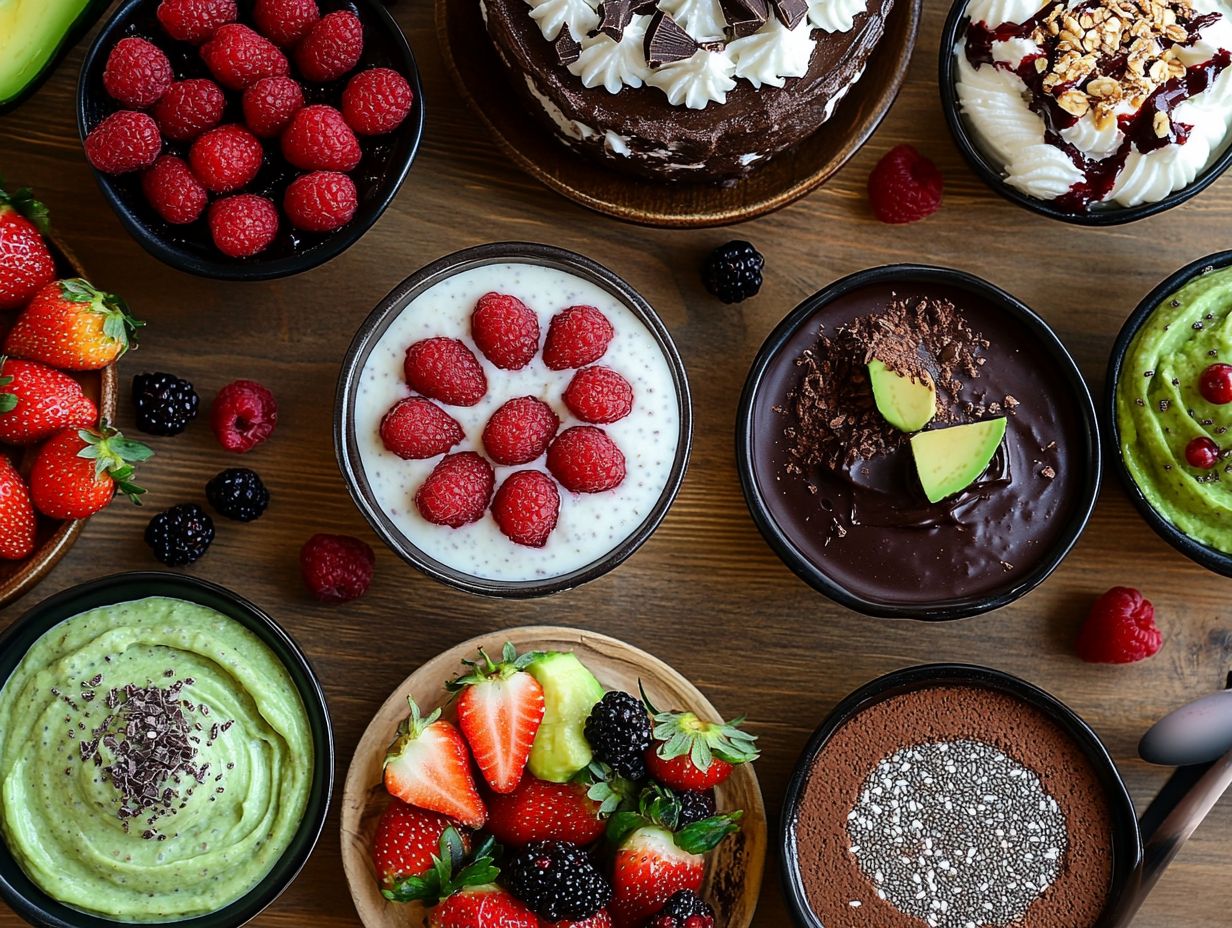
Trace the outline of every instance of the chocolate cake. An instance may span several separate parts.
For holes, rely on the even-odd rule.
[[[861,75],[880,38],[893,0],[480,0],[490,36],[516,90],[532,115],[569,146],[618,168],[654,179],[697,182],[732,180],[818,131]]]

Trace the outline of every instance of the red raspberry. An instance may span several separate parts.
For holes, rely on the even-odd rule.
[[[214,193],[227,193],[249,184],[256,176],[260,169],[264,152],[260,142],[246,129],[238,125],[228,124],[209,131],[194,141],[189,152],[189,162],[194,173],[206,188]]]
[[[326,170],[350,172],[359,164],[362,154],[358,141],[338,110],[328,105],[317,104],[308,106],[298,111],[281,137],[281,145],[284,156],[290,164],[305,170]]]
[[[255,381],[241,379],[224,386],[215,396],[210,413],[211,427],[221,446],[226,450],[237,453],[246,453],[269,438],[275,429],[278,416],[276,400],[269,390]]]
[[[223,92],[214,81],[204,78],[197,78],[174,83],[152,109],[164,137],[176,141],[187,141],[196,137],[202,132],[214,127],[221,121],[226,103]]]
[[[543,360],[547,367],[554,370],[582,367],[593,363],[603,356],[615,334],[612,325],[598,309],[592,306],[581,305],[567,308],[551,319],[543,351]]]
[[[209,209],[208,220],[214,244],[225,255],[236,258],[250,257],[263,251],[271,244],[277,233],[279,223],[278,210],[268,198],[252,194],[239,194],[215,201]]]
[[[1232,402],[1232,365],[1225,363],[1215,363],[1208,366],[1201,375],[1199,381],[1199,390],[1204,399],[1208,402],[1215,405],[1225,405]]]
[[[431,401],[422,397],[413,396],[402,399],[387,412],[380,425],[379,432],[385,448],[401,458],[411,460],[428,459],[447,452],[466,437],[462,427],[447,413]]]
[[[492,513],[502,533],[515,543],[532,547],[543,547],[557,523],[560,503],[559,495],[554,481],[542,472],[525,469],[511,474],[496,492],[492,504]]]
[[[326,603],[343,603],[359,598],[368,590],[374,570],[375,556],[371,547],[359,539],[347,535],[315,534],[303,545],[300,552],[300,568],[305,586],[316,599]]]
[[[295,80],[284,76],[261,78],[243,92],[242,105],[245,122],[251,131],[259,137],[271,138],[280,134],[304,105],[303,90]]]
[[[564,400],[568,408],[579,419],[584,422],[605,424],[615,422],[629,415],[632,408],[634,397],[632,388],[622,375],[609,368],[594,366],[577,371],[564,393]]]
[[[414,391],[450,405],[472,406],[479,402],[487,392],[487,380],[480,364],[468,347],[459,340],[443,337],[435,337],[416,342],[408,348],[404,365],[406,381]]]
[[[1161,648],[1163,638],[1154,621],[1154,608],[1136,589],[1115,586],[1096,600],[1076,642],[1077,653],[1084,661],[1098,663],[1132,663],[1152,656]]]
[[[882,222],[894,224],[910,223],[923,219],[935,212],[941,205],[944,182],[942,175],[933,163],[910,145],[900,145],[887,152],[869,175],[868,192],[873,213]]]
[[[142,177],[142,188],[147,200],[158,214],[167,222],[174,225],[188,224],[199,218],[207,206],[208,196],[206,189],[194,175],[184,160],[172,155],[162,155]]]
[[[517,298],[511,295],[489,292],[479,298],[471,318],[471,335],[482,354],[498,368],[509,370],[520,370],[530,363],[539,347],[540,329],[536,314]]]
[[[153,165],[161,150],[162,142],[157,125],[152,117],[144,113],[122,109],[109,115],[88,134],[84,145],[86,157],[94,168],[107,174],[120,174],[140,170]]]
[[[388,68],[373,68],[359,73],[350,79],[342,94],[341,107],[344,117],[353,130],[360,135],[370,136],[387,133],[398,127],[406,118],[413,103],[413,93],[409,83],[400,73]]]
[[[129,37],[118,41],[109,54],[103,73],[104,86],[110,96],[125,106],[134,109],[143,109],[152,105],[162,97],[173,83],[173,75],[170,61],[162,50],[144,38]]]
[[[292,46],[302,38],[320,18],[320,12],[316,0],[256,0],[252,10],[252,19],[257,29],[277,45],[285,47]]]
[[[456,528],[480,520],[492,496],[495,478],[491,465],[475,452],[462,452],[445,456],[436,466],[415,495],[414,502],[422,517],[432,523]]]
[[[577,493],[598,493],[620,486],[626,475],[625,458],[619,448],[603,430],[593,426],[576,426],[565,430],[553,441],[548,451],[547,464],[549,470],[565,488]]]
[[[294,52],[296,64],[303,77],[309,82],[322,83],[337,79],[354,69],[362,55],[364,44],[362,23],[355,13],[348,11],[340,11],[327,14],[315,23]]]
[[[560,424],[560,420],[548,405],[537,398],[525,396],[508,400],[491,417],[482,434],[484,448],[493,461],[502,465],[519,465],[529,463],[545,453]]]
[[[220,26],[235,22],[238,16],[236,0],[162,0],[157,9],[157,17],[165,30],[173,39],[198,44],[209,40]]]
[[[322,233],[333,231],[345,225],[353,217],[358,205],[358,195],[355,183],[346,175],[338,172],[318,171],[297,178],[286,188],[283,206],[289,220],[294,227],[308,231]]]
[[[234,91],[241,91],[263,77],[288,75],[289,69],[287,58],[277,46],[247,26],[240,24],[228,24],[219,28],[210,41],[201,47],[200,54],[210,71],[222,85]]]

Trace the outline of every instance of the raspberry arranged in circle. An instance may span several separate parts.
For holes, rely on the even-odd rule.
[[[290,68],[288,60],[281,50],[266,38],[247,26],[239,23],[229,23],[218,28],[209,42],[201,47],[200,54],[207,67],[219,83],[233,91],[241,91],[263,77],[287,75]]]
[[[535,397],[525,396],[509,400],[493,414],[483,431],[482,440],[485,450],[495,463],[503,465],[520,465],[529,463],[545,453],[560,424],[559,419],[548,405]]]
[[[142,177],[142,189],[148,201],[158,214],[169,224],[176,225],[188,224],[199,218],[205,210],[208,202],[208,193],[183,159],[172,155],[162,155]]]
[[[358,16],[351,11],[343,10],[327,14],[315,23],[295,49],[294,56],[298,71],[310,82],[323,83],[340,78],[355,68],[363,52],[363,26]]]
[[[88,134],[85,143],[85,152],[88,160],[95,169],[110,174],[123,174],[143,169],[152,165],[161,151],[162,143],[157,123],[146,113],[129,110],[122,110],[109,115]]]
[[[282,135],[281,146],[285,159],[294,166],[306,170],[327,170],[350,172],[360,163],[362,153],[358,140],[337,109],[322,103],[303,107],[296,113]]]
[[[574,426],[560,433],[549,448],[547,459],[548,469],[565,488],[578,493],[597,493],[613,489],[622,483],[626,475],[626,467],[624,455],[612,439],[601,429],[594,426]]]
[[[219,27],[237,20],[238,10],[236,0],[161,0],[156,12],[157,17],[164,30],[175,40],[198,44],[211,39]]]
[[[477,453],[467,451],[448,455],[441,460],[415,494],[414,502],[422,517],[432,523],[456,528],[479,520],[485,512],[492,497],[495,479],[491,465]]]
[[[257,30],[279,46],[289,47],[294,45],[303,38],[320,18],[320,12],[315,0],[255,0],[251,15]]]
[[[173,74],[170,62],[165,53],[150,41],[137,37],[127,37],[116,43],[109,54],[103,73],[103,84],[109,95],[123,105],[135,109],[143,109],[152,105],[162,97],[173,83]]]
[[[540,330],[537,315],[515,296],[492,292],[480,296],[471,318],[471,335],[483,355],[497,367],[506,370],[520,370],[531,362],[539,348]]]
[[[220,123],[226,106],[226,100],[222,90],[215,82],[207,78],[196,78],[173,83],[167,91],[155,105],[152,112],[162,133],[166,138],[176,141],[188,141]]]
[[[525,470],[512,473],[496,492],[491,507],[493,516],[502,533],[515,543],[531,547],[544,547],[559,518],[560,497],[554,480],[540,471]]]
[[[612,369],[598,366],[579,369],[564,392],[564,401],[572,413],[583,422],[602,424],[615,422],[629,415],[632,409],[634,396],[632,388],[624,377]]]
[[[215,245],[223,254],[236,258],[251,257],[267,249],[276,236],[279,226],[278,210],[271,201],[264,197],[252,194],[238,194],[215,201],[209,208],[208,219],[211,235]]]
[[[237,190],[252,182],[261,168],[264,150],[259,140],[245,128],[234,124],[227,124],[208,131],[194,141],[189,151],[189,163],[195,175],[208,190],[215,193],[225,193]]]
[[[304,97],[302,89],[296,81],[287,76],[273,76],[260,79],[243,91],[242,104],[245,123],[254,134],[263,138],[277,137],[289,124],[294,116],[304,105]]]
[[[566,308],[551,319],[543,350],[543,361],[548,368],[555,371],[583,367],[599,360],[606,352],[615,332],[609,320],[595,306],[580,305]]]
[[[443,337],[435,337],[416,342],[408,348],[404,364],[404,371],[407,383],[416,392],[450,405],[472,406],[478,403],[488,391],[487,379],[478,361],[468,347],[459,340]]]
[[[367,136],[381,135],[392,131],[402,123],[410,112],[413,102],[413,92],[407,79],[397,72],[389,68],[374,68],[360,72],[352,77],[343,92],[341,110],[347,122],[356,133]]]
[[[447,452],[464,439],[464,431],[457,421],[437,405],[424,397],[413,396],[402,399],[387,412],[380,425],[379,433],[385,448],[403,459],[428,459]]]
[[[349,176],[338,172],[316,171],[299,177],[288,186],[284,194],[283,207],[293,227],[312,232],[324,233],[338,229],[352,219],[358,206],[358,194],[356,186]]]

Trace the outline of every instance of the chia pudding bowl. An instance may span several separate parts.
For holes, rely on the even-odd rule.
[[[24,920],[40,928],[94,928],[137,923],[216,928],[238,928],[262,912],[293,882],[315,847],[327,814],[333,780],[333,734],[323,691],[306,658],[290,637],[266,613],[222,587],[172,573],[144,572],[115,575],[71,588],[46,600],[21,617],[0,637],[0,897]]]
[[[691,444],[691,402],[684,366],[663,322],[642,296],[614,273],[586,257],[551,246],[531,243],[492,243],[440,258],[403,281],[379,304],[358,331],[342,365],[335,410],[335,449],[349,492],[373,528],[399,556],[428,575],[469,593],[516,598],[541,596],[575,587],[613,570],[647,540],[665,516],[683,481]],[[491,343],[476,338],[478,309],[490,299],[532,318],[533,335],[522,341],[533,349],[519,364],[497,363]],[[549,531],[532,540],[516,535],[496,514],[507,488],[523,477],[542,484],[555,507]],[[422,345],[445,343],[465,361],[482,390],[464,399],[433,393],[413,366]],[[387,430],[400,406],[422,404],[450,433],[449,446],[411,454],[392,443]],[[496,453],[491,435],[499,418],[519,403],[531,407],[548,423],[540,444],[515,460]],[[486,482],[486,494],[460,518],[443,518],[427,499],[440,500],[438,477],[464,457]],[[600,320],[608,335],[584,361],[564,363],[547,357],[559,323],[579,309]],[[578,487],[559,466],[570,439],[585,433],[618,459],[599,484]],[[603,417],[581,411],[572,391],[578,379],[601,368],[632,398],[619,415]]]

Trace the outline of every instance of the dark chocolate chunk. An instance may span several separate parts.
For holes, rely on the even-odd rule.
[[[604,0],[599,9],[601,20],[598,31],[619,43],[623,37],[624,31],[632,19],[633,13],[632,0]]]
[[[648,64],[652,68],[658,68],[665,64],[686,60],[692,57],[698,49],[698,43],[666,13],[659,11],[653,17],[647,31],[644,44],[644,49]]]
[[[573,37],[569,28],[565,26],[561,30],[560,34],[554,44],[555,51],[559,62],[563,67],[575,62],[580,58],[581,46]]]
[[[770,16],[769,4],[768,0],[721,0],[724,14],[735,38],[742,38],[753,34],[763,26]]]
[[[790,29],[794,29],[804,18],[809,10],[807,0],[770,0],[778,19]]]

